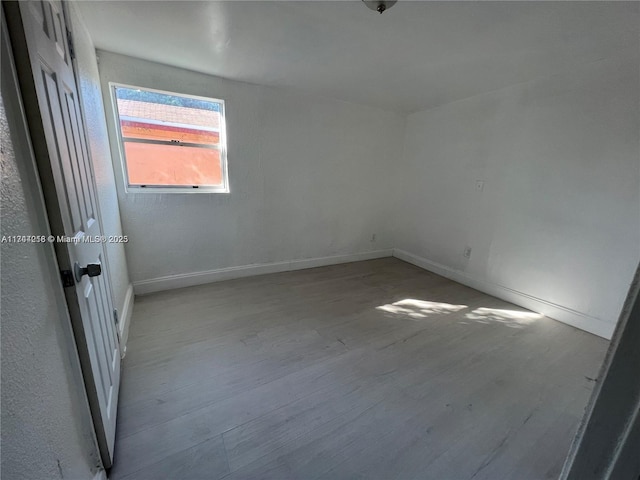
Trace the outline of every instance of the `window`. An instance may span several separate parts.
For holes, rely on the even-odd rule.
[[[116,113],[127,191],[200,192],[228,192],[224,106],[224,100],[204,98],[121,85],[111,84]]]

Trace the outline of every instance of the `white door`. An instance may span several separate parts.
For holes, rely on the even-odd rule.
[[[74,283],[65,289],[81,361],[86,386],[102,457],[106,467],[111,465],[113,457],[120,370],[120,352],[108,275],[95,187],[88,151],[67,35],[69,35],[60,1],[41,1],[7,2],[7,20],[12,22],[11,32],[15,50],[21,33],[26,52],[16,52],[16,64],[21,54],[27,53],[28,59],[22,57],[22,65],[18,67],[22,91],[29,117],[29,125],[36,154],[53,234],[74,239],[67,243],[56,243],[56,251],[61,269],[74,271]],[[29,100],[30,88],[36,98]]]

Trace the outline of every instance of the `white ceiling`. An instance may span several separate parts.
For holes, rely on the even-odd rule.
[[[635,2],[423,2],[402,0],[382,15],[367,9],[359,0],[341,1],[258,1],[197,2],[177,1],[113,1],[79,2],[79,7],[97,48],[237,80],[266,85],[291,87],[311,93],[403,112],[412,112],[557,72],[576,64],[594,61],[621,53],[637,54],[639,47],[640,4]]]

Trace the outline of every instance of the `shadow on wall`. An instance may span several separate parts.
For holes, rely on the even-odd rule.
[[[479,307],[461,316],[456,314],[454,319],[463,324],[475,323],[486,324],[498,323],[511,328],[522,328],[544,317],[542,314],[525,311]],[[397,316],[413,319],[422,319],[430,317],[443,316],[460,312],[471,308],[466,305],[456,305],[447,303],[427,301],[414,299],[404,299],[397,302],[376,307],[376,309]]]

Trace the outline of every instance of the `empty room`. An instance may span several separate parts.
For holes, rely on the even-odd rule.
[[[1,477],[10,480],[279,480],[390,479],[453,480],[637,480],[640,476],[640,94],[640,3],[618,1],[81,1],[2,1],[1,402]]]

